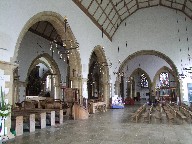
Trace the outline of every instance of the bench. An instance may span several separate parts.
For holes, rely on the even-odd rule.
[[[146,111],[143,116],[143,121],[146,122],[144,121],[150,122],[150,112],[148,111]]]
[[[135,120],[137,124],[138,120],[142,113],[146,108],[146,104],[142,105],[144,106],[139,107],[139,109],[131,116],[131,120],[132,122],[135,118]]]
[[[184,114],[187,118],[190,123],[191,123],[191,120],[192,112],[185,108],[181,106],[180,109],[181,112],[184,113]]]
[[[187,118],[187,117],[183,115],[180,111],[177,111],[177,115],[182,119],[182,124]]]
[[[167,106],[163,106],[163,108],[166,114],[166,116],[169,122],[169,123],[172,123],[174,119],[174,115],[172,109]],[[170,111],[171,111],[171,112]],[[171,112],[172,112],[172,113]]]
[[[41,129],[45,128],[46,126],[46,112],[42,111],[34,111],[22,110],[18,111],[14,110],[12,113],[16,115],[20,115],[21,116],[25,115],[29,114],[27,115],[31,114],[35,114],[35,118],[36,126],[39,125]]]
[[[165,111],[167,117],[170,125],[170,123],[173,123],[174,119],[174,115],[168,111]]]
[[[155,123],[157,119],[159,119],[161,123],[162,119],[162,115],[160,111],[156,111],[154,115],[155,121]]]

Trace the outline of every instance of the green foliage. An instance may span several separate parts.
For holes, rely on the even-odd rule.
[[[0,97],[1,97],[0,108],[0,116],[5,117],[7,117],[11,112],[11,106],[8,102],[8,105],[5,101],[5,95],[2,90],[2,86],[1,88]]]

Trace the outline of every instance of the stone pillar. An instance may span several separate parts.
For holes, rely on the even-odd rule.
[[[133,77],[130,77],[130,97],[132,100],[134,96],[133,89]]]
[[[29,120],[30,122],[30,127],[29,131],[32,132],[36,131],[35,130],[35,114],[30,114]]]
[[[110,92],[110,87],[109,83],[105,83],[103,84],[104,94],[103,92],[104,96],[103,94],[104,99],[104,103],[105,101],[107,108],[109,104]]]
[[[17,137],[18,136],[23,135],[23,116],[17,116],[16,119],[16,128],[15,129]]]
[[[55,111],[51,111],[51,126],[55,126]]]
[[[130,97],[132,100],[133,96],[133,90],[132,92],[133,84],[131,80],[130,85]]]
[[[61,99],[61,86],[59,85],[55,85],[54,89],[55,87],[54,92],[54,99]]]
[[[41,129],[46,128],[46,112],[44,112],[40,114],[40,121]]]
[[[63,110],[59,110],[59,123],[62,124],[63,124]]]

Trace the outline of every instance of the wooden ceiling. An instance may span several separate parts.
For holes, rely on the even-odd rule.
[[[74,36],[68,23],[66,21],[66,26],[64,30],[65,33],[64,34],[62,38],[61,37],[58,33],[57,31],[51,23],[47,21],[40,21],[36,23],[31,27],[30,26],[29,31],[44,38],[49,41],[54,43],[55,44],[56,44],[61,47],[60,51],[64,53],[68,50],[76,49],[80,46],[79,45],[76,40]]]
[[[40,21],[36,23],[30,28],[29,27],[29,31],[30,31],[48,40],[48,41],[52,41],[57,40],[60,44],[62,41],[60,35],[59,36],[56,30],[53,26],[52,24],[47,21]]]
[[[169,8],[181,11],[191,19],[192,19],[192,0],[73,0],[74,3],[85,13],[104,34],[111,40],[116,31],[121,23],[130,16],[138,10],[144,8],[156,6],[161,5],[159,6],[164,6]]]

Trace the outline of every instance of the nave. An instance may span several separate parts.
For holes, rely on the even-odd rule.
[[[168,123],[166,119],[161,122],[152,120],[151,123],[145,122],[142,121],[142,117],[136,124],[134,121],[131,121],[131,116],[143,103],[138,102],[133,106],[127,106],[123,109],[108,109],[108,111],[104,113],[100,112],[94,113],[96,114],[91,114],[89,119],[85,120],[74,120],[64,119],[63,125],[45,128],[45,129],[38,130],[33,133],[24,133],[24,135],[17,137],[13,140],[5,142],[8,144],[69,144],[86,144],[84,143],[93,144],[154,144],[191,144],[192,136],[192,125],[187,122],[181,124],[180,122]]]

